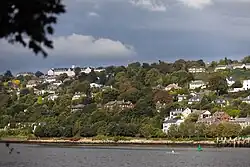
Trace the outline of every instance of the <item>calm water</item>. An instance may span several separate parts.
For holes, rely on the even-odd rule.
[[[171,148],[165,147],[68,147],[64,147],[29,145],[23,145],[13,144],[9,146],[14,148],[13,154],[9,154],[8,148],[4,144],[0,144],[0,167],[250,167],[250,149],[232,149],[228,148],[224,149],[204,148],[204,152],[197,152],[195,148],[174,148],[175,154],[171,154]],[[20,154],[16,153],[20,151]]]

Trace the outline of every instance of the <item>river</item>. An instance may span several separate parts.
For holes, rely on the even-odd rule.
[[[162,146],[157,147],[135,146],[59,146],[43,146],[35,145],[11,144],[9,148],[14,148],[11,154],[9,154],[9,149],[4,144],[0,144],[0,167],[250,167],[250,149],[230,148],[203,148],[203,152],[197,152],[195,148],[172,148]],[[172,149],[176,152],[171,152]]]

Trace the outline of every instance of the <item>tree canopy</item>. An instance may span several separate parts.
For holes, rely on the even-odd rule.
[[[53,24],[57,23],[57,16],[65,12],[65,6],[63,5],[61,0],[27,0],[23,1],[17,0],[0,0],[0,38],[4,38],[10,43],[17,43],[21,44],[25,47],[27,47],[32,50],[35,54],[42,53],[46,58],[47,54],[44,47],[49,48],[53,48],[53,43],[51,39],[49,39],[48,35],[52,35],[54,32]]]

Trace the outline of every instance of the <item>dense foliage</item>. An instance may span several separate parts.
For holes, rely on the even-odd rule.
[[[0,38],[6,39],[11,43],[17,43],[21,44],[25,47],[27,47],[35,53],[42,53],[45,57],[47,54],[42,46],[49,48],[53,48],[52,40],[47,37],[55,32],[52,26],[54,24],[57,22],[57,15],[65,12],[65,8],[61,1],[62,0],[44,0],[40,1],[28,0],[23,1],[17,0],[1,0],[0,3]]]

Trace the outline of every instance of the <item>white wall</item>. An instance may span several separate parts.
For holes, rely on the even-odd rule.
[[[243,80],[243,89],[246,90],[250,89],[250,80]]]
[[[53,76],[54,74],[54,72],[51,68],[47,73],[49,76]]]

